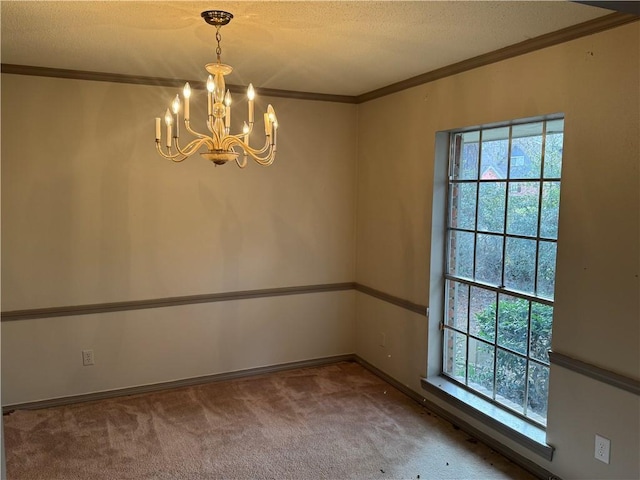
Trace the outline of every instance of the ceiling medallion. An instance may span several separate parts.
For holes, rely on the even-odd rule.
[[[155,140],[158,153],[162,156],[175,162],[181,162],[198,151],[204,145],[207,151],[201,151],[200,155],[217,165],[221,165],[234,160],[241,169],[245,167],[249,156],[259,164],[265,166],[271,165],[275,159],[278,122],[273,107],[269,104],[264,115],[265,142],[263,148],[252,148],[249,144],[249,139],[254,127],[254,107],[255,91],[253,85],[249,84],[247,91],[248,107],[248,119],[244,122],[242,133],[230,134],[231,120],[231,93],[226,89],[224,77],[232,72],[232,67],[221,63],[220,28],[230,22],[233,17],[231,13],[212,9],[201,14],[206,23],[216,27],[217,59],[216,63],[209,63],[205,67],[209,74],[206,84],[207,92],[207,126],[210,134],[202,134],[193,130],[190,125],[190,99],[192,91],[188,81],[183,88],[183,102],[177,94],[165,114],[166,136],[164,149],[162,145],[161,118],[155,118]],[[196,138],[182,148],[179,142],[179,121],[184,104],[184,128]],[[238,158],[242,152],[242,159]]]

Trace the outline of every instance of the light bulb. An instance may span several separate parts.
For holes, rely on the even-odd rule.
[[[271,104],[269,104],[267,108],[267,113],[269,117],[269,121],[272,123],[274,123],[277,121],[276,117],[275,112]]]
[[[178,114],[178,113],[180,109],[180,99],[178,95],[177,94],[172,103],[172,110],[174,114]]]
[[[253,124],[254,122],[254,105],[255,91],[253,85],[250,83],[248,87],[247,93],[248,103],[248,119],[249,123]]]
[[[230,92],[231,91],[227,90],[224,100],[226,106],[229,107],[230,107],[231,103],[231,97]]]
[[[165,122],[167,126],[171,126],[173,122],[172,116],[170,110],[167,108],[165,115]]]
[[[209,93],[213,93],[214,91],[214,81],[212,75],[209,75],[207,81],[206,86]]]
[[[245,122],[243,122],[243,141],[246,147],[243,147],[245,157],[247,154],[247,152],[245,148],[247,148],[249,143],[249,137],[250,129],[249,125]]]
[[[184,108],[184,116],[185,122],[189,120],[190,116],[190,105],[189,101],[191,94],[191,88],[188,82],[186,82],[183,90],[184,102],[185,103]]]

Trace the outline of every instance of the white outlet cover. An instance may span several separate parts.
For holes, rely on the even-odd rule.
[[[597,434],[595,436],[595,453],[594,455],[596,459],[605,463],[608,464],[610,463],[610,440]]]
[[[94,365],[94,355],[93,350],[83,350],[82,352],[83,366],[89,366]]]

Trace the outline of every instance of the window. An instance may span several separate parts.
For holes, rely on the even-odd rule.
[[[546,426],[549,368],[548,352],[551,342],[564,121],[560,118],[526,123],[457,132],[450,135],[448,202],[446,234],[446,262],[444,275],[443,374],[472,392],[538,425]]]

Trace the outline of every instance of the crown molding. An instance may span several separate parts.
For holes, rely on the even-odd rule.
[[[571,0],[576,3],[587,5],[615,11],[627,13],[631,13],[636,15],[640,15],[640,3],[638,0],[628,1],[617,1],[611,0],[597,1],[593,1]]]
[[[57,68],[1,63],[1,73],[34,76],[79,80],[100,81],[105,82],[182,88],[186,82],[189,82],[192,89],[206,89],[205,82],[197,80],[180,79],[100,72]],[[264,88],[255,88],[257,94],[265,96],[306,100],[356,104],[357,98],[353,96],[328,94]],[[233,93],[245,93],[247,86],[227,84],[227,88]]]
[[[622,13],[614,13],[543,35],[450,65],[407,79],[358,96],[357,103],[359,104],[427,83],[521,55],[617,27],[640,20],[637,15]]]
[[[322,101],[355,104],[363,103],[413,87],[535,51],[638,21],[640,17],[634,14],[617,12],[543,35],[491,52],[440,68],[372,91],[357,96],[328,94],[264,88],[256,88],[257,93],[267,96],[305,100]],[[205,89],[205,82],[192,80],[86,71],[2,63],[1,73],[71,79],[181,88],[187,80],[194,89]],[[246,87],[238,85],[227,85],[233,93],[245,92]]]

